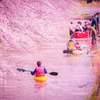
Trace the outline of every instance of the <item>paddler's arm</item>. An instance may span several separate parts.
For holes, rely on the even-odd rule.
[[[47,68],[44,68],[44,72],[47,73],[48,73],[46,69]]]
[[[34,71],[31,71],[31,75],[34,75],[36,72],[36,70],[37,72],[36,67]]]

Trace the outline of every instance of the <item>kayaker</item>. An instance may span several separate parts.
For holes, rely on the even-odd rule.
[[[42,65],[41,67],[41,62],[39,60],[37,63],[37,66],[34,71],[31,71],[32,76],[33,75],[36,74],[36,77],[42,76],[46,76],[45,75],[47,72],[46,67],[45,69]]]
[[[76,43],[75,40],[72,39],[75,37],[71,36],[69,41],[67,43],[67,50],[71,50],[74,49]]]
[[[76,44],[76,50],[82,50],[82,49],[78,42]]]

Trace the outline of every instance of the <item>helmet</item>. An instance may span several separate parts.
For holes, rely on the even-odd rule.
[[[72,35],[71,38],[74,38]]]

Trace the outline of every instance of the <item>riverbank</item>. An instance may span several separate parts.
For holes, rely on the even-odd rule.
[[[95,73],[96,79],[94,83],[94,87],[92,91],[92,94],[89,100],[100,100],[100,58],[99,60],[100,54],[100,49],[99,48],[95,49],[95,50],[97,54],[93,57],[91,56],[90,58],[93,62],[93,66],[94,66],[93,71],[94,75]],[[92,50],[91,51],[92,53]]]
[[[99,84],[98,93],[97,100],[100,100],[100,82]]]
[[[100,100],[100,58],[99,60],[100,54],[100,49],[95,47],[94,48],[96,49],[91,48],[91,52],[97,51],[96,54],[93,55],[93,58],[90,54],[90,59],[92,60],[93,64],[93,68],[94,70],[93,71],[95,74],[96,79],[95,79],[92,91],[91,96],[90,98],[86,99],[87,100]],[[78,11],[82,12],[80,13],[82,14],[78,14],[74,15],[73,20],[86,20],[90,18],[91,18],[91,16],[95,14],[97,12],[99,12],[100,7],[96,7],[95,5],[95,7],[89,6],[87,10],[87,7],[84,7]],[[97,42],[99,42],[100,38],[100,37],[98,37]],[[90,11],[91,8],[91,13]],[[99,48],[99,43],[98,46]]]
[[[79,1],[81,5],[81,7],[100,7],[100,1],[97,2],[93,1],[91,2],[93,3],[88,3],[87,5],[87,1],[81,0]]]

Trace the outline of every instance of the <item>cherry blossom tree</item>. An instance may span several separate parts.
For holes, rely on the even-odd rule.
[[[77,6],[80,4],[76,1],[78,0],[0,0],[0,46],[3,47],[8,47],[12,48],[16,51],[26,51],[33,54],[36,53],[37,48],[36,44],[39,43],[39,44],[43,44],[46,42],[55,42],[60,38],[59,34],[67,34],[68,26],[69,23],[73,13],[75,13],[77,10]],[[0,83],[7,83],[4,77],[6,74],[12,76],[16,76],[16,74],[14,72],[14,68],[15,64],[11,64],[10,66],[6,60],[0,60]]]
[[[46,41],[56,41],[58,38],[59,40],[59,33],[61,33],[65,34],[67,29],[66,27],[68,26],[69,20],[71,18],[71,14],[76,11],[77,11],[77,5],[79,5],[80,4],[76,0],[70,1],[72,0],[1,0],[0,3],[0,40],[3,44],[3,45],[11,47],[15,49],[16,50],[25,50],[31,52],[33,52],[33,46],[35,50],[35,44],[38,43],[43,43]]]

